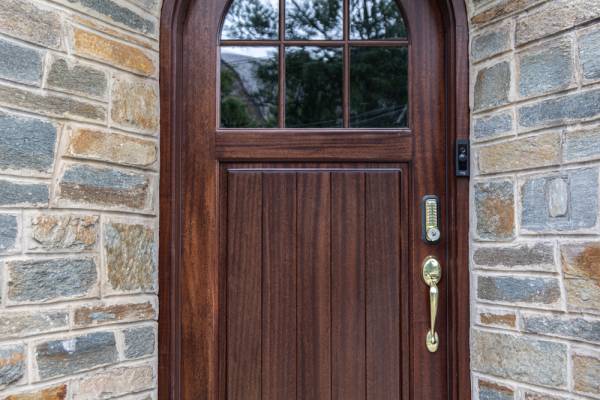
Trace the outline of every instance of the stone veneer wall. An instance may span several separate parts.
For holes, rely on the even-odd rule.
[[[470,0],[471,48],[473,174],[472,183],[472,330],[471,345],[473,397],[482,400],[510,400],[600,399],[600,228],[599,221],[600,113],[600,0]]]
[[[156,398],[157,292],[158,135],[159,131],[158,44],[160,0],[0,0],[0,397],[4,400],[88,400],[106,399],[147,400]]]
[[[0,19],[0,399],[21,400],[107,399],[146,400],[156,397],[157,242],[158,102],[158,19],[161,0],[1,0]],[[472,344],[473,398],[487,400],[600,399],[600,241],[598,180],[600,160],[600,0],[468,0],[472,32],[472,133],[474,156],[472,187]]]

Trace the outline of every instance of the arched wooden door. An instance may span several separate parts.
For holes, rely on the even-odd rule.
[[[455,34],[444,6],[433,0],[232,0],[177,1],[165,4],[170,32],[163,32],[162,53],[169,67],[162,68],[161,266],[160,399],[286,400],[447,399],[468,394],[468,314],[466,181],[456,181],[453,150],[457,124],[465,128],[465,101],[458,100],[456,74]],[[439,340],[427,349],[426,338],[431,329],[434,291],[423,281],[423,262],[433,256],[442,267],[435,327]],[[432,194],[439,199],[439,239],[427,240],[423,237],[423,199]]]

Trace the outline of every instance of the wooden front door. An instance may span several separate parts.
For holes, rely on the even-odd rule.
[[[454,177],[454,144],[457,115],[467,104],[455,99],[452,35],[440,1],[433,0],[219,0],[179,0],[164,5],[178,27],[163,37],[163,55],[171,61],[161,78],[171,97],[163,98],[163,129],[161,179],[161,379],[160,400],[351,400],[466,399],[468,392],[468,344],[467,183]],[[425,344],[431,325],[430,287],[423,281],[423,261],[434,256],[442,266],[436,327],[440,347],[432,353]],[[439,242],[427,243],[423,237],[422,199],[430,194],[439,197]]]

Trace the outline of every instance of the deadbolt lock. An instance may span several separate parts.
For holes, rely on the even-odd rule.
[[[422,207],[422,222],[423,226],[422,231],[422,237],[425,242],[429,244],[437,244],[441,238],[440,223],[440,205],[439,198],[434,195],[428,195],[423,198]]]

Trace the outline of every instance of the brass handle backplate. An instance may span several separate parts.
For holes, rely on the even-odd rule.
[[[433,353],[437,351],[439,346],[439,337],[435,329],[438,309],[439,297],[439,291],[437,285],[441,279],[442,272],[441,265],[437,259],[432,256],[428,256],[423,263],[423,278],[425,282],[429,287],[431,325],[426,338],[426,345],[428,350]]]

